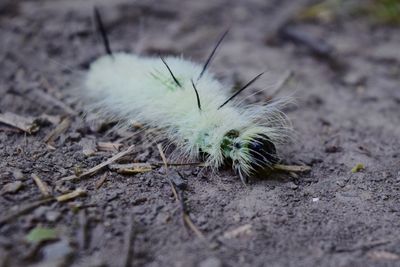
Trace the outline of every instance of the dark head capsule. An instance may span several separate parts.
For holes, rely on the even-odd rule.
[[[274,144],[272,142],[269,137],[268,137],[264,135],[263,136],[256,138],[249,143],[249,148],[251,157],[253,160],[252,165],[255,170],[257,170],[265,166],[275,164],[279,161],[279,159],[276,152],[276,148]]]

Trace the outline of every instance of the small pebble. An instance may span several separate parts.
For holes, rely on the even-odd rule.
[[[81,138],[81,134],[79,132],[76,132],[69,134],[68,139],[72,141],[79,141]]]
[[[49,211],[45,213],[45,217],[48,222],[53,222],[57,221],[60,217],[61,213],[57,211]]]
[[[363,75],[359,73],[355,72],[350,72],[344,76],[342,80],[342,82],[346,85],[350,86],[354,86],[361,85],[365,83],[366,77]]]
[[[17,169],[15,169],[12,171],[13,177],[17,180],[21,180],[25,177],[24,176],[21,170]]]
[[[17,192],[21,189],[23,184],[22,183],[21,181],[14,181],[16,182],[8,183],[3,186],[1,193],[4,194],[8,193],[12,193],[12,194]]]
[[[289,187],[293,190],[294,190],[298,189],[298,185],[297,185],[294,183],[290,183]]]
[[[340,181],[337,181],[337,185],[341,187],[343,187],[347,184],[342,180],[338,180]]]

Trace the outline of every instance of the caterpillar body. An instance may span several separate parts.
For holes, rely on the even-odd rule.
[[[205,69],[211,58],[212,54],[204,67],[181,57],[144,57],[127,53],[111,53],[101,20],[97,13],[97,22],[108,53],[93,62],[84,78],[83,85],[83,97],[89,100],[88,106],[91,111],[95,111],[102,116],[111,117],[127,123],[133,120],[138,121],[151,128],[160,129],[168,139],[174,143],[184,158],[198,158],[202,153],[206,155],[206,164],[215,170],[228,161],[243,181],[257,169],[269,167],[278,162],[276,145],[285,141],[288,128],[288,121],[284,113],[280,109],[282,102],[269,103],[264,105],[244,105],[234,99],[236,94],[229,98],[228,89]],[[260,76],[258,76],[242,88],[243,90]],[[213,54],[222,39],[222,37],[214,49]]]

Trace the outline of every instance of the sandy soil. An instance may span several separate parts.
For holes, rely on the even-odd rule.
[[[311,165],[311,171],[295,177],[285,174],[272,174],[261,179],[252,179],[246,188],[230,170],[223,170],[214,176],[195,167],[177,167],[183,177],[185,202],[192,221],[205,237],[200,237],[183,225],[181,208],[174,198],[163,167],[138,175],[122,175],[106,168],[94,175],[78,181],[58,182],[61,178],[92,167],[115,155],[118,151],[94,151],[97,142],[115,142],[138,131],[113,133],[108,124],[83,121],[80,115],[81,105],[68,96],[69,89],[75,86],[91,61],[103,53],[102,45],[93,35],[91,20],[93,1],[75,1],[3,1],[0,5],[0,76],[1,84],[0,113],[12,112],[26,118],[40,118],[38,131],[32,135],[4,124],[0,124],[0,183],[2,187],[0,201],[0,266],[276,266],[399,266],[400,262],[400,89],[400,36],[398,28],[373,24],[366,18],[343,14],[329,21],[295,21],[296,29],[334,47],[335,52],[328,57],[317,57],[304,45],[277,38],[276,31],[293,8],[293,1],[260,0],[242,1],[217,0],[213,1],[98,1],[108,28],[113,49],[150,55],[155,53],[178,54],[203,62],[221,32],[230,25],[231,31],[210,68],[222,79],[231,82],[243,83],[261,71],[267,71],[266,77],[249,94],[263,87],[274,87],[289,70],[295,74],[279,95],[294,95],[297,104],[287,110],[296,131],[296,140],[280,148],[284,164]],[[156,144],[138,134],[123,140],[119,151],[125,151],[132,143],[136,145],[134,152],[122,158],[120,162],[161,162]],[[50,187],[52,196],[60,196],[81,187],[87,194],[65,203],[51,200],[21,212],[23,208],[43,198],[31,174],[35,174]],[[56,230],[57,240],[36,243],[27,241],[28,232],[38,226]],[[70,124],[50,146],[44,141],[63,118],[69,118]],[[249,99],[262,102],[268,98],[270,90]],[[352,168],[361,162],[366,168],[353,173]],[[176,177],[172,169],[169,175]]]

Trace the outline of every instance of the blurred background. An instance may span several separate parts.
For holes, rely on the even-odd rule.
[[[400,0],[291,0],[139,1],[47,0],[33,1],[1,0],[0,8],[0,266],[332,266],[397,266],[400,260],[400,193],[400,6]],[[284,110],[292,120],[296,135],[293,141],[279,149],[284,164],[311,166],[311,172],[292,175],[275,175],[253,180],[246,189],[229,169],[216,174],[205,173],[198,167],[186,167],[181,170],[186,188],[184,198],[192,220],[204,237],[186,228],[182,221],[180,207],[174,199],[162,168],[133,175],[123,175],[109,168],[81,181],[60,183],[60,179],[93,167],[133,144],[137,146],[130,157],[123,158],[122,162],[151,163],[162,161],[155,145],[138,130],[115,132],[108,121],[89,123],[90,117],[82,119],[82,105],[71,97],[71,88],[79,88],[80,80],[92,61],[104,54],[103,46],[95,32],[92,18],[94,5],[100,8],[113,51],[125,51],[146,56],[176,55],[202,63],[211,51],[221,33],[230,28],[229,34],[214,58],[210,70],[233,91],[260,72],[267,72],[253,87],[242,93],[247,102],[261,104],[280,97],[292,96],[297,102]],[[49,196],[62,196],[83,189],[85,194],[78,194],[67,202],[47,200]]]

